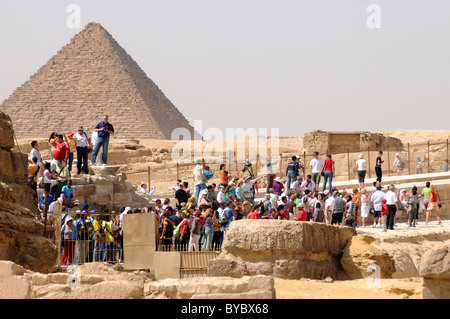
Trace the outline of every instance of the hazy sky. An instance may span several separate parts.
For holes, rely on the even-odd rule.
[[[320,1],[280,0],[231,0],[77,1],[0,1],[0,103],[42,66],[81,29],[71,29],[66,25],[68,4],[76,4],[80,6],[82,27],[91,22],[101,23],[193,125],[195,120],[203,120],[203,129],[215,127],[225,132],[225,128],[279,128],[280,136],[297,136],[313,130],[345,130],[448,129],[450,96],[450,1],[400,0],[391,1],[333,0]],[[367,7],[373,3],[379,5],[381,28],[369,29]],[[112,124],[114,115],[110,114]]]

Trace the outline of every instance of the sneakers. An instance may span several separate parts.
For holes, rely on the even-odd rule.
[[[382,226],[379,222],[377,225],[378,228],[381,228]]]

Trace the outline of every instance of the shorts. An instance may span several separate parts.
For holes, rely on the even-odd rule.
[[[337,212],[332,214],[332,220],[331,224],[334,225],[332,224],[340,223],[338,224],[342,223],[343,216],[343,212],[337,213]]]
[[[320,183],[321,177],[320,173],[312,173],[312,181],[316,184],[314,185],[319,185]]]
[[[365,169],[364,171],[358,171],[358,181],[361,183],[363,183],[365,179],[366,173]]]
[[[429,202],[427,209],[428,210],[438,209],[438,203],[436,202]]]
[[[428,197],[424,197],[423,201],[425,208],[427,208],[430,201],[430,198]]]
[[[381,211],[378,211],[374,210],[374,218],[377,218],[381,217]]]

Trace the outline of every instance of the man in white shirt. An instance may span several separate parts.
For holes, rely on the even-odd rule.
[[[376,186],[376,191],[371,194],[370,199],[373,204],[374,214],[374,223],[373,227],[381,227],[381,212],[382,204],[381,200],[384,199],[385,194],[384,193],[384,192],[380,190],[382,189],[381,185]]]
[[[327,224],[331,224],[331,217],[334,207],[334,203],[336,196],[337,198],[337,193],[335,192],[332,197],[331,195],[325,202],[325,220]]]
[[[397,196],[394,191],[395,187],[392,183],[389,187],[388,193],[387,191],[383,199],[386,199],[386,205],[387,203],[389,213],[387,219],[387,229],[394,230],[394,226],[395,214],[398,209],[398,200]]]
[[[297,180],[291,184],[291,189],[295,194],[299,196],[304,190],[301,186],[303,182],[303,180],[301,176],[297,176]]]
[[[254,179],[251,179],[251,176],[247,175],[246,175],[243,180],[243,183],[242,188],[245,199],[246,200],[252,204],[253,206],[255,205],[254,198],[253,184],[257,182],[260,179],[264,177],[264,176]]]
[[[323,165],[323,160],[319,158],[319,154],[318,152],[314,152],[314,158],[310,161],[310,165],[312,178],[315,184],[315,190],[318,191],[321,178],[321,173]]]
[[[77,174],[79,174],[83,171],[85,174],[89,174],[88,167],[88,156],[90,148],[90,144],[91,140],[88,134],[84,131],[84,127],[80,124],[77,129],[77,133],[75,133],[74,138],[76,139],[77,163]]]
[[[301,185],[301,187],[303,190],[307,190],[307,189],[311,192],[312,192],[316,189],[316,185],[314,181],[312,181],[312,176],[307,174],[306,179]]]

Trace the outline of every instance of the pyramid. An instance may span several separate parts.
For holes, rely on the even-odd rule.
[[[86,131],[91,134],[96,125],[101,121],[104,115],[109,115],[109,120],[115,129],[115,137],[121,139],[171,139],[172,131],[176,128],[187,128],[193,137],[194,130],[187,120],[131,57],[100,24],[90,23],[54,56],[0,105],[0,110],[10,115],[17,138],[26,138],[49,137],[51,132],[61,132],[76,131],[78,125],[83,125]]]

